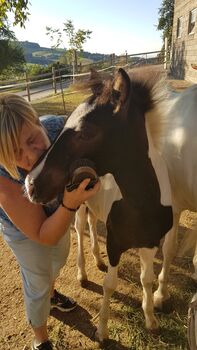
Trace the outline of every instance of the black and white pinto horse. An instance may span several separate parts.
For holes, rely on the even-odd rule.
[[[197,183],[195,170],[197,166],[196,153],[196,138],[195,133],[197,130],[197,85],[193,85],[182,93],[170,100],[166,100],[165,118],[166,122],[165,132],[162,135],[160,145],[160,151],[166,162],[170,179],[172,195],[172,200],[174,219],[174,223],[173,230],[170,230],[169,234],[165,236],[165,242],[163,246],[164,263],[162,271],[159,277],[160,281],[160,289],[155,294],[155,304],[162,309],[162,303],[169,298],[167,286],[170,264],[176,252],[178,227],[182,211],[187,209],[196,212],[197,210]],[[87,278],[85,267],[85,262],[83,246],[84,221],[87,222],[85,206],[82,207],[79,210],[76,216],[76,223],[75,227],[77,232],[78,240],[78,279],[82,286]],[[194,268],[193,279],[197,281],[197,220],[193,225],[193,233],[189,230],[186,232],[179,251],[182,255],[192,247],[194,252],[193,261]],[[91,250],[99,267],[98,261],[102,261],[99,250],[96,232],[96,224],[97,218],[90,212],[91,220],[95,225],[89,224],[92,247],[98,247]]]
[[[130,77],[120,68],[113,81],[103,81],[93,75],[89,83],[92,87],[93,95],[76,109],[68,120],[63,131],[44,157],[42,161],[28,176],[26,180],[27,191],[31,200],[37,202],[48,202],[54,199],[58,194],[63,192],[64,186],[70,182],[70,174],[69,170],[74,161],[86,159],[91,160],[96,166],[96,171],[102,182],[101,191],[87,204],[97,217],[107,223],[107,251],[109,260],[108,271],[104,280],[104,296],[100,314],[98,336],[100,341],[108,337],[107,323],[109,316],[109,305],[110,297],[117,286],[117,273],[119,261],[122,253],[131,247],[138,248],[141,265],[141,281],[143,289],[143,300],[142,304],[147,328],[153,330],[158,329],[158,322],[154,314],[154,306],[152,293],[153,271],[153,260],[161,240],[167,233],[168,238],[164,244],[164,267],[159,276],[159,286],[155,294],[154,302],[157,305],[167,297],[166,283],[170,257],[172,253],[168,254],[168,246],[172,239],[174,229],[173,222],[172,201],[169,178],[166,164],[158,151],[160,145],[158,141],[162,140],[165,123],[165,94],[160,81],[154,72],[143,71],[139,74]],[[46,186],[46,177],[51,186]]]
[[[176,252],[181,256],[190,249],[194,250],[193,262],[194,268],[193,279],[197,281],[197,220],[193,224],[193,233],[189,229],[185,234],[178,251],[176,250],[177,242],[178,225],[182,211],[186,209],[197,212],[197,187],[195,181],[195,171],[196,163],[195,150],[196,145],[195,132],[197,125],[195,121],[197,106],[197,86],[193,85],[182,93],[177,95],[177,97],[168,96],[172,100],[166,99],[165,113],[166,127],[164,132],[160,141],[160,151],[166,162],[170,179],[172,194],[172,199],[174,219],[174,229],[170,231],[169,235],[165,235],[165,242],[163,246],[164,260],[163,268],[159,278],[160,280],[160,291],[155,292],[155,305],[161,309],[164,301],[170,297],[167,288],[168,279],[170,264]],[[83,239],[86,223],[88,222],[90,234],[92,251],[96,264],[100,270],[106,271],[106,267],[100,254],[96,227],[98,212],[94,207],[94,213],[87,209],[85,204],[80,207],[76,215],[75,228],[77,233],[78,243],[78,250],[77,267],[78,271],[77,278],[82,287],[86,285],[87,277],[85,266],[85,258],[83,246]]]

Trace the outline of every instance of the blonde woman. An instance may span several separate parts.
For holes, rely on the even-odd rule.
[[[14,94],[0,94],[0,219],[1,231],[6,241],[15,255],[20,267],[23,286],[24,297],[27,319],[33,330],[34,336],[32,344],[32,350],[52,350],[53,346],[48,337],[47,326],[47,320],[51,308],[56,307],[67,312],[72,310],[77,306],[75,301],[57,292],[54,288],[55,280],[66,260],[69,252],[69,226],[77,207],[86,200],[98,192],[99,188],[99,183],[90,190],[85,190],[90,179],[85,179],[77,189],[71,192],[65,190],[63,198],[64,207],[58,203],[52,207],[37,205],[30,203],[23,193],[23,184],[27,173],[63,128],[65,122],[64,117],[51,116],[39,118],[34,110],[26,100]]]

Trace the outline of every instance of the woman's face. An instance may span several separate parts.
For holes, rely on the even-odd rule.
[[[48,137],[45,131],[42,126],[38,124],[32,125],[31,125],[24,123],[21,130],[19,141],[20,147],[19,151],[16,155],[16,163],[17,167],[19,167],[27,171],[30,171],[33,166],[37,161],[46,149],[50,146],[50,142]]]

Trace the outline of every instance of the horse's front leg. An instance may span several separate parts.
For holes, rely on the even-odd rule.
[[[85,269],[85,260],[83,243],[84,233],[86,222],[86,207],[84,204],[80,206],[80,207],[76,214],[75,219],[75,227],[77,234],[78,245],[77,260],[77,279],[80,283],[82,287],[87,280],[87,275]]]
[[[108,270],[108,271],[104,279],[103,288],[103,294],[104,292],[103,300],[99,315],[99,324],[98,329],[96,333],[96,336],[99,340],[101,342],[106,339],[108,339],[108,330],[107,323],[109,318],[110,304],[110,298],[116,288],[118,280],[117,277],[118,265],[114,267],[112,267],[109,263]]]
[[[141,282],[143,289],[143,296],[142,307],[144,312],[146,324],[146,328],[153,331],[157,329],[159,325],[158,321],[154,315],[154,311],[153,298],[152,287],[154,278],[153,265],[153,261],[158,248],[154,247],[156,248],[151,249],[147,248],[141,248],[140,247],[139,252],[141,267]]]
[[[107,267],[104,262],[102,258],[101,258],[98,241],[97,230],[96,223],[97,225],[97,219],[95,215],[88,209],[88,221],[90,233],[91,245],[92,252],[97,266],[101,271],[107,271]]]
[[[162,309],[163,303],[164,301],[169,299],[170,297],[167,286],[170,267],[172,260],[175,255],[177,242],[177,234],[180,215],[180,213],[175,214],[174,212],[173,217],[173,226],[171,230],[166,234],[162,248],[163,258],[163,263],[161,271],[158,277],[158,282],[159,284],[157,289],[154,294],[154,306],[158,308]]]

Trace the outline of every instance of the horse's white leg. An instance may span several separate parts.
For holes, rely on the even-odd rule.
[[[157,329],[159,325],[159,324],[154,314],[153,296],[152,287],[154,278],[153,265],[153,261],[158,248],[156,247],[151,249],[147,248],[141,248],[140,247],[139,252],[141,267],[141,282],[143,289],[143,297],[142,306],[144,313],[146,324],[146,328],[153,331]]]
[[[96,225],[97,223],[97,219],[95,215],[88,209],[88,221],[90,233],[91,247],[92,251],[97,267],[102,271],[107,271],[107,268],[103,260],[100,255],[99,245],[98,242],[97,229]]]
[[[79,209],[76,213],[75,220],[75,227],[77,234],[78,245],[77,262],[77,279],[80,283],[82,285],[84,281],[87,281],[87,275],[85,269],[85,260],[83,244],[84,233],[86,222],[86,206],[83,204],[82,204]]]
[[[112,267],[109,263],[108,270],[108,271],[104,279],[103,288],[103,292],[104,294],[102,304],[99,315],[99,324],[98,329],[96,333],[96,338],[97,336],[100,342],[108,338],[108,332],[107,323],[109,318],[110,304],[110,298],[116,288],[118,280],[117,278],[118,264],[116,267]]]
[[[177,241],[177,235],[180,216],[181,213],[173,213],[173,226],[171,230],[166,234],[162,248],[163,256],[163,262],[161,271],[158,277],[158,282],[159,284],[157,289],[154,294],[154,306],[158,308],[162,308],[162,305],[165,300],[169,299],[170,296],[167,287],[169,273],[170,267],[172,260],[176,253]]]

